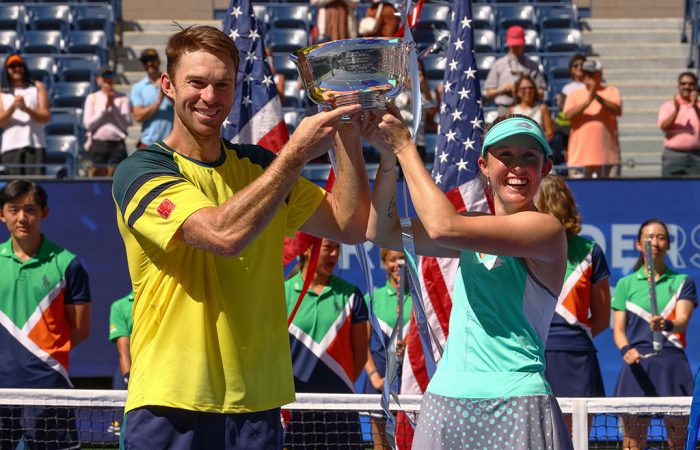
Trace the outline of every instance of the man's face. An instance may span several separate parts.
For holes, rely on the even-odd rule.
[[[679,94],[684,100],[688,100],[692,91],[696,90],[696,84],[694,78],[690,76],[686,75],[681,77],[679,81],[678,88]]]
[[[5,223],[10,233],[15,240],[20,240],[40,236],[40,222],[45,218],[48,213],[48,207],[42,208],[35,200],[31,194],[27,194],[17,199],[3,205],[0,215],[0,219]]]
[[[150,75],[152,74],[156,75],[160,74],[160,61],[158,57],[146,57],[141,61],[145,71]]]
[[[193,136],[219,136],[221,126],[228,115],[233,103],[235,95],[235,77],[236,73],[232,58],[213,54],[203,50],[183,54],[176,66],[174,74],[164,74],[162,83],[164,91],[173,102],[176,116]]]

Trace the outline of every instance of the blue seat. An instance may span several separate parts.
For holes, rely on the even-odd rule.
[[[70,29],[73,19],[70,6],[66,4],[44,4],[41,3],[33,5],[29,4],[27,8],[29,28],[33,30],[58,30],[65,33]]]
[[[541,44],[539,33],[534,29],[525,29],[525,44],[524,48],[526,52],[535,52],[539,51]],[[499,32],[499,47],[501,52],[507,52],[506,37],[507,29],[501,29]]]
[[[94,55],[80,54],[64,55],[58,59],[58,72],[60,81],[74,82],[77,81],[87,81],[94,83],[97,74],[100,68],[100,61],[98,57]]]
[[[50,108],[51,118],[45,127],[45,132],[46,136],[57,136],[66,135],[77,136],[80,140],[82,128],[82,109],[74,108],[59,108],[53,107]]]
[[[543,5],[538,7],[540,29],[551,28],[578,28],[579,24],[578,11],[576,5],[569,4],[567,5],[563,4],[561,5]]]
[[[31,54],[24,57],[30,76],[45,83],[50,90],[57,74],[57,65],[54,57],[46,55],[31,55]]]
[[[75,4],[71,6],[73,16],[74,28],[77,30],[91,31],[89,30],[100,30],[104,32],[106,36],[106,41],[111,46],[114,42],[114,14],[111,4]]]
[[[51,30],[41,30],[37,31],[33,30],[31,31],[27,31],[23,34],[22,51],[24,53],[55,54],[58,54],[62,52],[64,48],[64,43],[63,34],[61,31]]]
[[[303,48],[308,46],[308,38],[309,34],[306,30],[299,29],[271,28],[268,33],[269,47],[274,52],[292,52],[298,49]]]
[[[0,30],[0,53],[4,54],[15,53],[19,51],[20,47],[20,40],[18,32],[13,30]]]
[[[488,29],[477,29],[473,31],[474,33],[474,50],[478,53],[492,53],[498,51],[497,40],[496,34],[492,30]]]
[[[270,5],[268,8],[268,16],[269,26],[272,28],[297,28],[305,30],[310,30],[310,22],[311,14],[309,5],[293,5],[281,4],[279,5]]]
[[[426,161],[433,161],[435,156],[438,137],[437,133],[425,133],[424,137],[425,139],[425,143]]]
[[[582,36],[581,31],[575,28],[561,29],[555,28],[553,29],[547,29],[543,30],[541,35],[542,43],[542,51],[547,52],[582,52]]]
[[[497,20],[496,12],[493,6],[489,4],[474,4],[472,7],[473,15],[472,24],[472,28],[478,29],[485,28],[494,30],[497,24],[496,20]]]
[[[261,4],[255,3],[253,6],[253,10],[256,20],[258,27],[263,28],[266,32],[269,27],[269,19],[268,8],[265,4]]]
[[[51,101],[51,107],[83,108],[85,100],[87,96],[94,88],[93,84],[89,82],[61,82],[63,81],[54,83]]]
[[[98,55],[101,65],[105,65],[108,59],[107,54],[107,38],[105,32],[100,30],[92,30],[90,31],[73,31],[68,33],[66,45],[66,49],[68,53],[77,53]]]
[[[298,71],[294,63],[290,59],[287,53],[273,53],[272,59],[273,63],[276,73],[282,74],[288,79],[296,79],[298,76]]]
[[[417,23],[434,26],[436,28],[443,30],[449,30],[451,21],[451,17],[452,11],[450,6],[445,4],[425,3],[422,9]]]
[[[67,176],[72,177],[77,175],[76,169],[79,152],[79,141],[77,137],[73,135],[50,135],[46,137],[46,149],[48,166],[46,171],[48,175],[55,175],[59,177]]]
[[[26,26],[27,15],[25,6],[20,4],[14,4],[8,5],[2,4],[0,7],[0,30],[13,30],[19,33],[23,32]]]
[[[283,111],[283,115],[285,123],[288,128],[290,136],[298,126],[301,120],[304,118],[305,114],[303,109],[295,108],[285,108]]]
[[[493,64],[498,57],[498,55],[492,54],[477,54],[476,57],[477,72],[477,76],[481,81],[485,80]]]
[[[284,100],[281,105],[285,107],[299,108],[303,106],[303,95],[300,89],[296,78],[284,81],[283,92],[284,96]]]
[[[544,60],[544,65],[549,79],[570,79],[569,65],[571,58],[577,53],[562,53],[560,54],[547,55]]]
[[[445,55],[434,54],[430,54],[422,59],[423,71],[426,78],[430,80],[442,80],[444,76],[445,69],[447,65],[447,59]]]
[[[557,94],[561,93],[562,88],[572,80],[569,79],[553,79],[548,81],[546,96],[546,101],[549,106],[556,106],[555,100]]]
[[[449,34],[449,30],[440,29],[431,24],[424,24],[418,23],[413,31],[413,36],[418,51],[421,51],[434,44],[444,36]]]
[[[533,6],[528,4],[516,5],[508,4],[510,5],[499,5],[496,9],[498,17],[498,21],[499,29],[506,29],[511,26],[515,25],[519,25],[527,29],[537,29],[538,21],[536,11]]]

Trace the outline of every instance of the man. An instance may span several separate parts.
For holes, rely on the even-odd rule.
[[[102,68],[99,73],[96,80],[100,90],[88,95],[85,100],[83,118],[84,126],[90,141],[86,154],[91,163],[88,171],[90,176],[112,176],[117,164],[127,157],[125,142],[128,132],[128,127],[131,121],[131,114],[128,96],[114,90],[115,73],[109,68]]]
[[[111,306],[109,319],[110,323],[109,334],[109,340],[115,344],[118,351],[119,371],[113,382],[113,388],[118,389],[125,389],[127,388],[131,365],[130,344],[130,338],[133,326],[132,313],[134,298],[133,290],[127,295],[114,301]]]
[[[671,100],[664,103],[659,110],[658,119],[659,126],[665,134],[662,158],[662,176],[666,177],[677,176],[700,176],[700,105],[698,101],[697,78],[692,72],[682,72],[678,78],[678,94]]]
[[[529,75],[535,82],[539,98],[543,98],[546,86],[546,81],[537,64],[524,56],[525,41],[525,31],[523,27],[515,25],[508,28],[506,36],[507,54],[495,60],[490,69],[485,82],[485,97],[499,106],[499,114],[507,113],[509,107],[514,103],[514,91],[515,83],[522,75]]]
[[[578,178],[607,177],[619,175],[620,157],[620,149],[618,139],[617,117],[622,114],[622,101],[618,88],[611,86],[603,86],[602,81],[602,62],[588,59],[582,64],[584,74],[583,81],[586,87],[572,92],[566,98],[563,110],[565,115],[571,122],[571,129],[567,154],[567,165],[569,169],[569,176]]]
[[[294,400],[293,378],[287,329],[282,264],[283,237],[297,230],[350,243],[363,241],[369,207],[369,188],[360,145],[360,131],[354,120],[340,126],[342,115],[356,116],[360,105],[344,107],[305,118],[278,156],[254,145],[232,144],[220,138],[220,129],[234,101],[239,52],[227,35],[212,27],[196,26],[172,34],[166,46],[167,70],[161,78],[164,93],[173,101],[176,114],[173,129],[166,139],[132,154],[116,170],[113,187],[118,225],[125,244],[135,298],[131,350],[132,362],[123,439],[126,449],[199,448],[283,448],[279,407]],[[298,176],[304,164],[329,150],[335,136],[338,170],[334,192],[326,192]]]
[[[142,130],[138,148],[144,148],[164,138],[171,132],[173,123],[173,106],[171,100],[164,95],[161,86],[161,79],[160,60],[156,49],[145,49],[140,56],[140,60],[146,72],[146,76],[132,87],[130,99],[132,104],[133,117],[137,122],[142,123]]]
[[[70,350],[88,337],[90,332],[90,292],[87,274],[75,255],[50,241],[41,234],[41,223],[48,216],[47,196],[42,187],[31,181],[15,180],[8,183],[0,192],[0,219],[8,228],[11,237],[0,246],[0,315],[3,319],[0,323],[0,388],[37,388],[52,389],[73,387],[68,374]],[[0,408],[0,432],[4,448],[14,448],[23,438],[28,448],[50,449],[73,448],[79,444],[73,411],[63,408],[12,408]]]

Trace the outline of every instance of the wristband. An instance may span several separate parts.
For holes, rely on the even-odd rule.
[[[126,385],[128,385],[130,374],[130,372],[127,372],[127,373],[123,375],[123,380]]]
[[[626,345],[619,349],[620,354],[624,357],[627,352],[633,348],[629,345]]]
[[[664,327],[664,331],[666,332],[670,332],[673,330],[674,326],[674,325],[673,321],[666,319],[665,318]]]
[[[373,369],[373,370],[369,372],[367,376],[369,377],[367,378],[371,378],[372,375],[376,373],[378,373],[377,369]]]

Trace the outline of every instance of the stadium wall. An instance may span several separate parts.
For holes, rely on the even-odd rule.
[[[683,17],[683,8],[684,4],[683,0],[574,0],[574,3],[580,8],[586,8],[590,10],[592,18],[678,18]]]
[[[211,20],[213,17],[213,8],[215,0],[208,2],[195,2],[187,0],[151,0],[147,1],[135,0],[122,0],[122,14],[123,20],[127,22],[143,20],[199,20]]]

